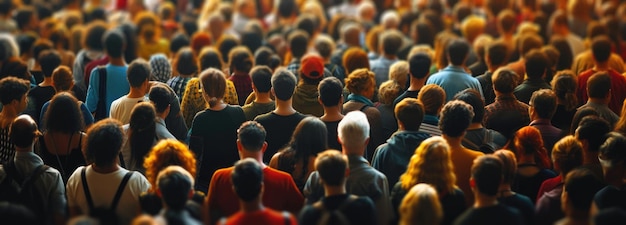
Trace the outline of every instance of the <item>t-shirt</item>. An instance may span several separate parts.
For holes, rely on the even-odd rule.
[[[367,197],[359,197],[346,204],[340,211],[350,222],[350,224],[367,225],[372,225],[377,224],[377,213],[372,200]],[[312,205],[307,205],[300,213],[298,219],[300,225],[317,225],[324,212],[324,209],[317,208]],[[345,201],[350,201],[348,193],[341,195],[329,196],[320,200],[324,208],[329,211],[337,210]]]
[[[106,100],[106,107],[105,112],[107,112],[107,118],[110,111],[110,107],[113,101],[123,96],[129,92],[130,88],[127,78],[126,74],[127,66],[117,66],[109,64],[105,66],[107,71],[106,80]],[[87,92],[86,102],[85,103],[90,112],[94,112],[96,111],[99,99],[99,91],[102,84],[100,84],[100,74],[96,68],[91,72],[91,76]]]
[[[114,172],[105,174],[99,173],[93,170],[92,166],[86,166],[86,178],[93,201],[94,207],[106,207],[110,206],[116,191],[121,181],[128,171],[128,170],[121,168]],[[131,220],[137,216],[140,212],[139,197],[142,192],[147,192],[151,185],[144,176],[137,172],[134,172],[127,184],[122,194],[116,209],[116,213],[122,224],[130,224]],[[83,186],[81,176],[82,166],[76,169],[69,179],[66,188],[68,207],[78,207],[82,214],[89,214],[89,209],[88,204],[83,190]]]
[[[515,194],[511,196],[498,198],[498,200],[501,204],[517,209],[523,215],[524,219],[526,225],[532,225],[536,223],[534,223],[535,217],[535,208],[533,203],[529,197],[518,194]]]
[[[38,123],[41,113],[42,106],[54,96],[56,92],[53,86],[37,86],[33,88],[28,92],[29,103],[28,101],[29,106],[26,112],[29,115]]]
[[[327,130],[327,144],[329,149],[333,149],[340,150],[341,152],[342,148],[341,145],[338,140],[338,130],[337,132],[338,125],[341,120],[337,121],[322,121],[325,123]]]
[[[471,168],[473,164],[474,159],[480,156],[485,155],[481,152],[475,151],[465,148],[463,149],[455,149],[451,151],[451,160],[454,166],[454,172],[456,176],[456,183],[459,188],[465,193],[466,205],[472,205],[474,202],[474,196],[471,188],[469,183]]]
[[[141,102],[150,101],[143,96],[138,98],[130,98],[126,95],[119,98],[112,102],[110,109],[110,117],[119,120],[123,124],[127,124],[130,122],[131,112],[135,105]]]
[[[393,105],[394,110],[395,108],[395,106],[401,101],[406,98],[417,98],[418,95],[420,90],[415,91],[407,90],[405,92],[400,95],[394,100]]]
[[[275,109],[275,102],[261,103],[253,102],[251,103],[243,106],[242,108],[244,112],[247,121],[248,120],[253,120],[256,116],[264,114],[270,112]]]
[[[622,209],[626,210],[626,189],[623,187],[619,188],[611,185],[609,185],[597,192],[594,198],[594,202],[598,208],[600,210],[612,207],[618,207]]]
[[[556,175],[553,171],[546,169],[542,169],[537,173],[532,176],[524,176],[520,174],[519,170],[525,167],[537,167],[533,164],[518,164],[518,172],[515,177],[511,185],[512,190],[527,197],[532,196],[537,196],[540,187],[542,183],[546,180],[550,178],[556,177]]]
[[[306,116],[298,112],[291,115],[285,116],[279,115],[273,112],[272,112],[257,116],[254,120],[260,123],[265,129],[267,133],[266,140],[268,145],[264,154],[263,162],[268,163],[273,155],[281,148],[288,143],[296,127],[300,121],[306,117]]]
[[[520,212],[517,210],[501,204],[497,204],[497,205],[485,207],[477,208],[471,208],[467,210],[460,216],[455,220],[454,225],[459,225],[523,225],[523,218]]]
[[[264,208],[264,209],[252,212],[245,213],[240,211],[233,215],[228,218],[225,223],[227,225],[246,225],[250,224],[261,225],[274,225],[287,224],[296,225],[297,223],[295,217],[287,212],[282,213],[268,208]]]
[[[293,213],[299,212],[304,203],[304,198],[300,193],[293,180],[289,174],[267,167],[263,169],[264,192],[262,197],[264,206],[277,210],[284,210]],[[235,167],[231,167],[217,170],[211,180],[209,190],[207,196],[208,207],[212,218],[218,219],[222,217],[228,217],[240,210],[239,200],[233,189],[231,174]]]

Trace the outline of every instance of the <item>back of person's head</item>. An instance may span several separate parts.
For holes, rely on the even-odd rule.
[[[469,44],[465,40],[461,39],[454,39],[448,44],[446,49],[450,63],[453,65],[459,66],[464,64],[467,58],[470,48]]]
[[[619,164],[623,164],[626,159],[626,151],[623,150],[626,149],[626,137],[618,132],[610,132],[605,136],[605,140],[603,144],[599,148],[599,158],[602,166],[608,168],[614,167]]]
[[[324,63],[324,59],[320,56],[316,54],[310,53],[303,56],[301,60],[301,64],[299,74],[302,82],[306,84],[310,84],[317,85],[324,76],[324,69],[325,71]]]
[[[504,33],[514,33],[515,31],[516,26],[517,22],[517,19],[514,12],[510,9],[506,9],[497,14],[498,28]]]
[[[428,54],[424,53],[418,53],[411,56],[410,56],[408,60],[409,66],[409,71],[411,75],[413,78],[422,79],[426,77],[429,74],[432,61],[431,62],[431,58]]]
[[[266,132],[263,126],[259,123],[255,121],[247,121],[242,124],[237,131],[238,133],[237,138],[238,136],[238,141],[245,150],[250,151],[261,151],[265,142]]]
[[[554,169],[565,175],[575,168],[581,166],[583,161],[583,146],[573,135],[569,135],[562,138],[562,139],[555,143],[551,153],[551,157],[554,165]]]
[[[593,38],[591,45],[592,52],[594,60],[599,63],[603,63],[608,61],[612,52],[612,45],[610,39],[605,36],[600,36]]]
[[[124,50],[126,45],[126,41],[123,33],[116,29],[112,29],[112,30],[107,31],[102,39],[104,48],[107,55],[111,58],[119,58],[123,56]]]
[[[229,64],[232,72],[237,71],[243,72],[248,74],[254,65],[253,58],[252,54],[248,48],[243,46],[238,46],[230,50],[229,55]]]
[[[446,99],[446,95],[445,90],[438,85],[434,84],[428,84],[421,88],[417,98],[422,103],[424,107],[424,111],[426,115],[437,115],[439,111],[445,103]]]
[[[189,47],[191,43],[189,38],[186,34],[182,33],[177,33],[171,39],[169,48],[170,52],[175,53],[177,52],[184,47]]]
[[[578,122],[577,128],[573,127],[575,131],[576,137],[579,140],[583,141],[587,141],[588,151],[597,152],[602,144],[604,140],[604,136],[611,131],[611,125],[605,120],[599,117],[600,116],[591,115],[589,116],[585,116]]]
[[[322,104],[327,107],[336,106],[341,103],[342,103],[343,85],[339,79],[335,77],[327,77],[322,80],[318,85],[319,98]]]
[[[297,11],[298,10],[296,2],[293,0],[279,0],[276,7],[278,16],[282,17],[283,18],[289,18],[293,16]]]
[[[95,166],[100,166],[105,167],[117,163],[118,156],[124,140],[124,132],[122,129],[122,124],[118,121],[114,119],[103,119],[92,125],[87,132],[87,138],[84,150],[86,161],[93,162]]]
[[[488,45],[486,48],[485,54],[486,62],[491,64],[493,66],[501,66],[507,63],[508,61],[508,57],[509,55],[507,45],[502,41],[495,41]]]
[[[270,59],[270,58],[274,53],[274,51],[270,48],[266,46],[261,46],[263,47],[259,47],[254,53],[254,61],[256,66],[258,66],[263,65],[268,66]]]
[[[496,91],[504,94],[508,94],[513,93],[514,90],[517,85],[518,75],[513,70],[506,68],[501,68],[497,70],[496,70],[492,77],[493,87],[494,91]]]
[[[28,26],[30,26],[31,21],[33,17],[37,17],[37,12],[36,14],[35,8],[28,6],[20,6],[15,12],[14,19],[17,23],[17,27],[20,29],[24,29]]]
[[[313,37],[317,31],[319,25],[316,20],[315,16],[309,13],[305,13],[300,15],[295,22],[294,27],[296,29],[301,30],[306,32],[306,33],[309,37]]]
[[[490,43],[494,42],[494,41],[492,37],[486,34],[482,34],[484,35],[479,35],[474,41],[472,44],[472,48],[475,53],[477,56],[479,61],[484,62],[486,49]]]
[[[526,74],[530,80],[530,78],[534,78],[538,79],[543,77],[546,72],[548,68],[548,60],[546,55],[539,49],[533,49],[524,56],[525,62]]]
[[[440,116],[439,126],[443,134],[452,137],[458,137],[462,136],[471,123],[473,116],[474,118],[473,108],[472,106],[462,101],[458,100],[452,100],[444,105],[441,111]]]
[[[266,66],[254,66],[251,71],[250,69],[250,74],[252,82],[258,92],[263,93],[267,93],[271,91],[272,85],[271,80],[272,76],[272,72],[270,68]]]
[[[142,59],[137,59],[130,63],[128,67],[127,72],[127,79],[131,87],[136,88],[141,88],[144,83],[148,81],[151,74],[151,70],[150,65],[149,63]]]
[[[572,49],[568,42],[564,37],[558,36],[553,36],[550,40],[550,45],[551,45],[557,49],[559,53],[559,57],[557,61],[556,67],[557,71],[563,70],[566,69],[571,69],[572,64],[575,56],[573,54]]]
[[[371,88],[375,86],[375,74],[371,71],[367,69],[357,69],[350,73],[345,79],[345,85],[350,93],[363,94]]]
[[[198,71],[198,61],[196,56],[191,48],[186,47],[179,50],[176,54],[173,60],[173,67],[178,75],[195,75]]]
[[[284,69],[276,70],[272,76],[271,81],[273,92],[275,96],[278,100],[286,101],[292,98],[297,82],[296,78],[294,74],[288,70]]]
[[[394,110],[394,114],[397,120],[398,120],[398,124],[402,124],[403,130],[412,131],[418,131],[424,117],[424,107],[420,101],[414,98],[405,98],[396,105]]]
[[[585,168],[571,170],[564,179],[563,192],[563,198],[562,202],[566,205],[562,206],[565,209],[571,206],[575,211],[589,212],[596,193],[604,187],[604,186],[597,176],[595,175],[589,170]]]
[[[82,44],[84,48],[95,51],[100,51],[105,50],[107,44],[103,44],[103,37],[107,31],[107,24],[101,21],[96,21],[88,24],[84,31],[82,38]],[[118,44],[120,45],[115,48],[122,48],[122,44]],[[116,50],[110,49],[114,51]]]
[[[37,35],[31,32],[26,32],[28,33],[23,33],[15,35],[15,39],[19,48],[19,54],[21,55],[30,54],[32,48],[34,44],[37,40]]]
[[[335,49],[335,44],[331,37],[327,35],[319,35],[315,38],[314,43],[314,47],[319,54],[325,59],[331,58],[330,57],[332,53]]]
[[[240,41],[234,36],[229,34],[225,34],[217,41],[216,45],[219,51],[222,56],[222,61],[227,64],[229,64],[229,60],[228,55],[231,49],[235,48],[235,47],[240,45]]]
[[[325,123],[318,118],[310,116],[305,118],[300,121],[294,130],[290,140],[289,145],[291,149],[295,150],[295,160],[303,160],[304,162],[308,162],[308,157],[315,156],[319,153],[327,149],[328,137],[327,133],[327,129]]]
[[[85,126],[78,101],[73,95],[68,92],[58,92],[50,101],[47,111],[44,115],[45,121],[43,125],[46,131],[53,132],[58,132],[66,134],[72,134],[84,130]]]
[[[239,161],[235,163],[234,168],[231,174],[232,184],[233,182],[233,188],[240,200],[246,202],[250,202],[256,199],[261,195],[263,188],[263,183],[264,177],[262,168],[257,161],[251,158],[246,158]]]
[[[472,15],[467,17],[462,21],[461,26],[461,32],[464,37],[470,40],[474,40],[477,37],[484,32],[484,30],[486,23],[485,19],[479,16]]]
[[[36,224],[37,220],[37,215],[25,205],[11,203],[7,201],[2,201],[4,202],[0,202],[0,217],[3,218],[3,224],[11,225],[32,224]],[[11,2],[10,0],[7,2]]]
[[[394,30],[389,30],[382,33],[381,34],[380,39],[380,43],[379,45],[382,51],[382,53],[395,56],[402,46],[403,38],[403,34],[398,31]]]
[[[11,103],[15,100],[16,101],[21,102],[26,93],[30,90],[30,83],[26,80],[10,76],[0,79],[0,103],[5,106]]]
[[[470,88],[468,88],[456,94],[454,97],[455,100],[460,100],[472,106],[473,110],[474,116],[472,120],[472,123],[481,123],[483,119],[485,110],[484,109],[485,104],[482,98],[480,93],[474,89]]]
[[[587,80],[587,91],[589,98],[597,98],[602,99],[607,98],[611,90],[611,79],[607,72],[598,72],[594,74]]]
[[[379,85],[380,86],[378,92],[378,99],[380,104],[385,105],[392,105],[394,101],[403,91],[403,87],[397,82],[393,80],[388,80]]]
[[[562,71],[559,71],[553,78],[551,82],[552,89],[555,93],[557,97],[567,110],[571,110],[575,109],[578,105],[578,100],[576,96],[576,91],[578,86],[578,82],[576,76],[571,70],[566,70]]]
[[[38,129],[36,122],[28,115],[21,115],[13,120],[9,128],[9,137],[14,145],[19,148],[27,148],[31,147],[36,140],[41,134]]]
[[[52,86],[55,88],[56,92],[69,91],[72,87],[74,85],[72,71],[69,67],[62,65],[56,68],[52,73]]]
[[[537,34],[529,33],[531,34],[526,34],[521,36],[518,41],[518,49],[520,54],[525,57],[527,53],[528,53],[532,50],[536,49],[540,49],[543,45],[543,41],[540,36],[536,35]]]
[[[502,163],[502,183],[505,184],[511,184],[514,180],[517,174],[517,160],[514,153],[512,151],[504,149],[494,151],[493,156],[497,157]]]
[[[337,150],[327,150],[318,154],[315,161],[315,169],[317,170],[324,185],[331,186],[339,186],[343,185],[346,178],[346,172],[348,168],[348,161],[347,157]]]
[[[551,119],[556,111],[557,105],[557,98],[555,94],[552,90],[548,89],[540,89],[542,90],[535,91],[532,95],[529,104],[534,110],[538,117],[544,119]]]
[[[222,71],[213,68],[209,68],[201,72],[199,78],[202,84],[203,94],[207,96],[207,101],[211,107],[219,103],[219,99],[220,100],[224,98],[226,87],[226,80],[225,76]]]
[[[194,182],[193,176],[188,171],[181,167],[174,165],[166,168],[159,172],[157,179],[158,192],[165,206],[169,209],[178,211],[183,210],[190,195],[193,190]]]
[[[598,225],[617,225],[622,223],[618,221],[626,221],[626,212],[624,209],[617,207],[610,207],[612,208],[608,208],[600,210],[593,218],[593,224]]]
[[[403,90],[405,90],[407,86],[407,82],[409,78],[409,65],[407,61],[401,60],[392,64],[389,69],[389,73],[388,78],[389,80],[397,83],[402,89]]]
[[[308,47],[309,38],[308,34],[304,31],[300,30],[295,30],[289,35],[288,39],[291,52],[293,57],[295,58],[299,58],[303,56],[306,52]]]
[[[223,63],[221,54],[216,48],[212,47],[207,47],[202,49],[198,57],[200,71],[207,70],[205,69],[212,68],[222,70],[223,68]]]
[[[370,136],[370,125],[365,114],[360,111],[352,111],[345,115],[343,119],[339,122],[337,130],[340,143],[344,146],[349,149],[365,146],[365,142]],[[363,150],[361,149],[354,149],[357,150]]]
[[[414,224],[427,225],[435,225],[440,224],[443,218],[443,210],[436,190],[431,185],[424,183],[420,183],[411,188],[404,197],[399,208],[400,218],[399,225],[410,225]]]
[[[193,152],[183,143],[174,139],[163,139],[156,144],[144,160],[143,166],[146,170],[145,174],[147,179],[151,185],[151,189],[155,190],[158,188],[157,181],[157,177],[159,172],[169,166],[180,166],[191,174],[194,178],[196,174],[196,160]]]
[[[197,56],[199,52],[205,47],[211,45],[212,41],[210,36],[208,33],[204,32],[196,32],[191,38],[190,44],[189,45]]]
[[[503,177],[502,173],[503,169],[503,164],[501,160],[497,157],[492,155],[484,155],[478,157],[475,159],[471,168],[471,176],[470,185],[477,191],[482,194],[489,196],[496,196],[501,182]]]
[[[54,50],[54,47],[52,42],[47,39],[38,38],[33,44],[33,45],[29,51],[31,52],[31,56],[37,61],[35,62],[42,63],[39,59],[40,55],[43,51],[50,50]]]
[[[365,51],[358,47],[350,47],[349,49],[345,51],[342,61],[346,74],[350,74],[355,71],[359,69],[368,69],[370,68],[369,61],[367,54]]]
[[[170,105],[170,100],[172,96],[173,93],[166,87],[158,85],[154,85],[156,86],[151,87],[148,94],[149,99],[152,103],[154,106],[157,113],[163,113]]]

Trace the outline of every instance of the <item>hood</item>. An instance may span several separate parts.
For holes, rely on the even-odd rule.
[[[319,96],[316,85],[310,85],[304,84],[306,85],[298,85],[294,94],[294,99],[298,99],[299,101],[297,102],[308,103],[318,103],[318,96]]]
[[[432,137],[428,134],[423,132],[415,131],[398,131],[391,136],[387,141],[389,148],[396,153],[391,155],[403,157],[403,161],[409,159],[414,153],[416,148],[427,138]]]

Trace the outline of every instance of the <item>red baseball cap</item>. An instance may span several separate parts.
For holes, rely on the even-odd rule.
[[[322,57],[318,55],[314,54],[306,54],[301,60],[301,66],[300,68],[302,75],[308,78],[313,79],[319,79],[323,77],[324,73],[324,61]]]

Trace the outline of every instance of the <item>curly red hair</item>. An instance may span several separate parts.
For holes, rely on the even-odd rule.
[[[526,126],[521,128],[516,132],[512,142],[512,143],[508,145],[513,148],[510,148],[516,153],[516,157],[519,158],[523,155],[534,155],[535,163],[542,168],[548,169],[551,168],[551,164],[540,132],[537,128],[530,126]],[[510,146],[511,144],[514,146]]]
[[[160,171],[172,165],[180,166],[189,172],[195,179],[196,173],[196,160],[194,155],[185,144],[173,139],[165,139],[156,144],[145,159],[143,165],[146,170],[145,174],[147,179],[151,185],[151,190],[155,190],[157,186],[156,185],[157,176]]]

